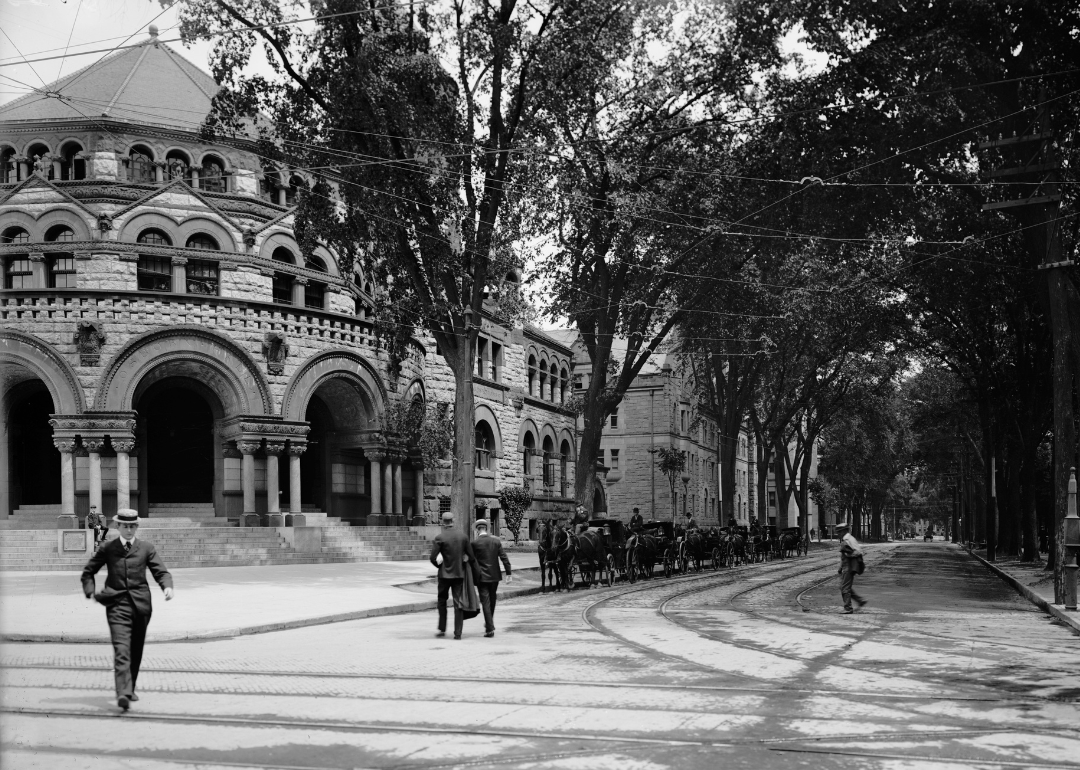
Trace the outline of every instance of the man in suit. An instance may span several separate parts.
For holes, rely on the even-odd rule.
[[[173,580],[151,543],[137,538],[138,512],[131,509],[120,509],[114,519],[120,536],[101,545],[84,568],[81,579],[84,593],[88,599],[95,599],[105,606],[114,652],[115,683],[118,706],[126,711],[132,701],[138,700],[135,690],[147,629],[152,614],[151,595],[146,576],[147,567],[163,591],[167,601],[173,599]],[[103,566],[107,566],[107,576],[103,590],[95,594],[95,575]]]
[[[852,604],[853,599],[860,607],[864,606],[867,602],[854,591],[854,579],[858,571],[858,562],[862,555],[862,550],[857,541],[850,532],[850,527],[846,524],[838,524],[835,529],[840,538],[840,558],[841,592],[844,603],[843,614],[852,614],[854,610]]]
[[[510,561],[505,553],[501,539],[489,533],[490,524],[487,519],[478,519],[475,523],[476,537],[472,542],[472,548],[476,557],[477,573],[476,581],[485,622],[485,638],[493,637],[495,629],[493,619],[497,598],[497,589],[501,579],[500,560],[505,571],[507,583],[512,582]]]
[[[474,562],[475,558],[470,541],[465,533],[454,528],[454,517],[452,512],[447,511],[442,514],[441,521],[443,529],[433,540],[430,561],[438,570],[438,592],[437,597],[438,619],[438,628],[437,637],[445,636],[447,617],[447,601],[452,592],[454,607],[454,640],[460,640],[463,627],[462,593],[466,566],[466,556],[470,562]]]

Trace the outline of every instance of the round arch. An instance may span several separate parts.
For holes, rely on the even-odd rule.
[[[28,140],[24,143],[19,154],[30,159],[31,163],[33,159],[28,154],[29,150],[36,145],[44,145],[50,155],[53,152],[51,143],[40,137]]]
[[[44,382],[49,391],[57,414],[79,414],[86,410],[83,391],[76,374],[71,365],[42,340],[32,335],[16,331],[0,330],[0,364],[16,364],[27,369]]]
[[[550,423],[544,423],[541,429],[538,439],[539,443],[542,444],[544,438],[550,438],[554,446],[558,447],[559,443],[559,439],[554,429]]]
[[[218,243],[222,251],[233,252],[237,251],[237,239],[231,231],[218,222],[200,215],[184,219],[179,226],[175,243],[186,243],[189,238],[198,233],[205,233],[213,237]]]
[[[118,241],[136,243],[138,235],[146,229],[157,229],[166,233],[174,244],[177,243],[179,223],[171,217],[157,212],[142,211],[133,215],[119,227]]]
[[[275,231],[263,238],[258,250],[260,258],[270,261],[273,257],[273,253],[279,248],[283,248],[290,252],[293,258],[293,264],[300,264],[301,262],[299,246],[291,235],[283,231]]]
[[[131,341],[114,356],[100,379],[95,400],[95,408],[110,411],[131,410],[136,390],[166,377],[177,376],[193,377],[210,386],[221,401],[227,414],[273,414],[273,402],[268,383],[255,362],[245,350],[228,338],[215,332],[187,327],[175,327],[145,334]]]
[[[418,397],[425,405],[427,401],[425,386],[422,378],[416,377],[403,389],[400,399],[403,403],[408,403]]]
[[[338,349],[315,354],[306,361],[294,372],[287,385],[282,399],[281,414],[285,420],[303,421],[312,394],[325,379],[351,375],[363,388],[371,399],[371,413],[377,417],[381,416],[388,399],[385,387],[376,369],[366,360],[352,351]]]
[[[531,433],[536,444],[539,445],[540,432],[535,423],[531,418],[526,418],[521,423],[519,427],[518,444],[518,449],[522,451],[525,449],[525,438],[528,433]]]
[[[492,409],[485,404],[477,404],[474,408],[474,417],[473,421],[475,426],[481,421],[486,422],[493,434],[494,440],[495,453],[496,457],[501,457],[503,444],[501,434],[501,429],[496,416]]]
[[[92,239],[90,229],[85,218],[85,213],[72,208],[64,207],[62,208],[51,208],[40,215],[37,219],[37,235],[39,240],[43,239],[46,232],[52,227],[58,224],[62,224],[72,228],[75,233],[75,240],[88,241]]]
[[[43,241],[43,233],[41,230],[37,219],[25,212],[19,211],[6,211],[0,219],[0,232],[5,231],[12,227],[19,227],[25,229],[30,237],[30,242],[39,242]]]
[[[558,432],[557,440],[558,438],[557,445],[561,448],[563,442],[568,442],[570,449],[570,458],[572,461],[576,461],[576,443],[572,434],[568,429],[564,428]]]

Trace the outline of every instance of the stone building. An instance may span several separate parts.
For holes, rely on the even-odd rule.
[[[195,515],[281,525],[285,512],[335,516],[354,523],[401,524],[408,515],[436,516],[448,493],[446,470],[423,467],[419,449],[387,429],[386,411],[395,401],[452,401],[453,379],[431,340],[415,338],[397,376],[392,376],[369,317],[373,289],[360,264],[347,274],[328,248],[304,260],[292,230],[296,192],[304,175],[260,157],[256,143],[244,137],[204,142],[197,130],[218,87],[211,78],[158,40],[152,28],[150,39],[47,86],[52,98],[33,93],[0,106],[0,252],[4,279],[0,314],[0,516],[27,526],[55,527],[55,514],[83,515],[92,504],[107,513],[128,504],[145,516]],[[561,407],[570,387],[571,350],[534,328],[510,328],[487,316],[476,371],[477,500],[498,516],[497,489],[508,484],[531,484],[535,515],[571,508],[574,448],[573,418]]]

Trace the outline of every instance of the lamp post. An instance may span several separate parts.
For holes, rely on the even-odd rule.
[[[689,513],[688,498],[688,484],[691,479],[691,475],[688,470],[684,470],[681,476],[681,479],[684,485],[684,496],[683,501],[684,507]],[[673,521],[677,520],[675,516],[673,516]]]
[[[1080,549],[1080,518],[1077,514],[1077,491],[1076,470],[1074,466],[1070,471],[1070,478],[1068,484],[1067,514],[1064,520],[1064,543],[1067,555],[1066,562],[1064,566],[1064,605],[1067,610],[1077,610],[1077,570],[1079,569],[1077,561],[1078,549]]]

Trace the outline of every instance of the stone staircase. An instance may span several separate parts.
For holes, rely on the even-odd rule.
[[[428,556],[430,547],[424,538],[405,527],[353,527],[319,511],[305,511],[309,516],[308,523],[323,527],[322,552],[306,553],[295,551],[277,529],[256,527],[239,527],[225,519],[207,520],[204,515],[145,518],[140,521],[140,530],[145,538],[153,543],[169,569],[210,566],[243,566],[356,562],[422,559]],[[53,528],[0,531],[0,571],[53,570],[78,570],[84,566],[86,559],[84,555],[71,556],[58,554],[55,519],[51,519]]]
[[[57,518],[61,511],[61,504],[32,505],[24,505],[14,510],[13,515],[6,517],[0,517],[0,530],[21,530],[44,529],[55,529]]]
[[[148,520],[168,518],[172,520],[181,519],[202,522],[215,522],[216,518],[214,507],[212,503],[164,503],[158,504],[150,503],[147,518],[141,524]]]

